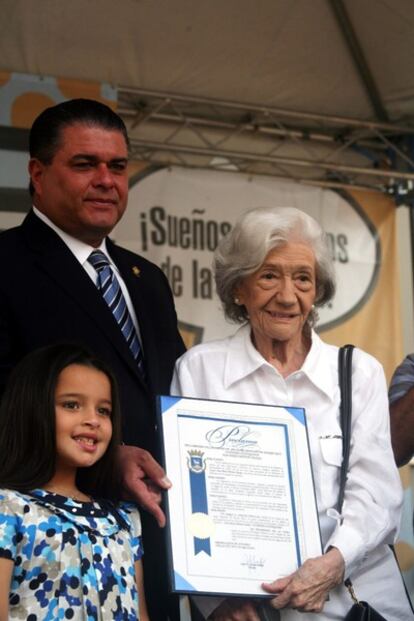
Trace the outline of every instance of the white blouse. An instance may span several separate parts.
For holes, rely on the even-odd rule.
[[[338,348],[324,343],[316,333],[312,332],[312,346],[302,367],[285,378],[256,350],[251,341],[249,325],[244,325],[231,337],[193,347],[177,361],[171,388],[172,395],[290,406],[304,407],[306,412],[322,539],[324,550],[333,545],[340,550],[345,562],[345,574],[353,577],[372,551],[376,556],[390,555],[386,544],[394,542],[398,532],[403,495],[399,474],[395,464],[390,441],[389,415],[386,382],[382,367],[376,359],[356,348],[353,355],[352,400],[352,428],[350,466],[342,513],[344,519],[341,525],[335,508],[338,498],[340,469],[342,458],[342,445],[339,415],[340,394],[338,382]],[[381,586],[389,592],[390,584]]]

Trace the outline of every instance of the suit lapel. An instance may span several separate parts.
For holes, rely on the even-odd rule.
[[[52,229],[30,212],[23,223],[22,227],[28,246],[32,248],[38,267],[49,276],[57,288],[63,291],[68,295],[102,332],[102,338],[107,339],[136,376],[144,384],[135,361],[123,336],[110,310],[96,287],[86,272],[66,245]]]

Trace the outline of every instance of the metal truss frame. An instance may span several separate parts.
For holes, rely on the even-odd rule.
[[[131,142],[131,157],[159,164],[198,167],[210,169],[239,171],[250,175],[263,174],[286,178],[302,183],[327,187],[360,188],[379,191],[393,195],[398,203],[414,203],[414,125],[360,120],[337,116],[331,116],[258,105],[124,87],[118,87],[118,111],[127,126]]]

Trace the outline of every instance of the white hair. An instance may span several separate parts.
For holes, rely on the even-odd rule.
[[[244,279],[259,269],[270,251],[290,241],[305,243],[311,248],[315,255],[316,269],[316,289],[315,306],[321,306],[333,298],[335,291],[335,281],[333,265],[326,234],[316,220],[307,214],[295,208],[285,207],[281,208],[257,208],[249,210],[240,217],[233,228],[219,243],[214,254],[213,267],[217,292],[222,303],[226,317],[235,322],[243,323],[248,319],[245,307],[234,303],[235,289]],[[313,325],[317,318],[317,312],[311,311],[308,318],[308,324]]]

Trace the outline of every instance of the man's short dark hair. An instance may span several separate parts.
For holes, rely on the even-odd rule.
[[[35,158],[45,164],[50,164],[61,144],[61,135],[64,128],[77,124],[85,125],[91,127],[97,127],[111,131],[117,131],[122,134],[128,148],[129,142],[126,127],[122,119],[108,106],[95,100],[78,98],[66,101],[45,109],[40,114],[35,120],[31,128],[29,138],[29,147],[30,157]],[[29,189],[32,196],[35,191],[31,182]]]

